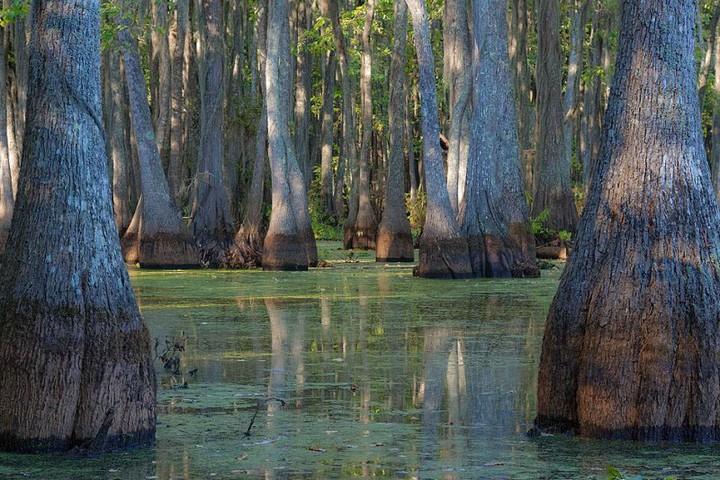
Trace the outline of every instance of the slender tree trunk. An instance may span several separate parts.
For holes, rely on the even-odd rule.
[[[120,252],[111,207],[100,100],[100,1],[33,1],[27,128],[13,229],[8,240],[3,268],[0,273],[0,358],[5,366],[0,372],[0,449],[29,452],[66,450],[78,445],[94,451],[154,442],[155,425],[155,377],[148,332],[141,318]]]
[[[176,204],[181,206],[182,200],[183,139],[184,122],[186,118],[184,111],[183,84],[183,72],[185,68],[184,54],[189,18],[189,9],[188,0],[176,0],[174,38],[171,62],[171,77],[170,82],[171,100],[170,123],[170,137],[168,167],[168,173],[167,177],[170,191]]]
[[[414,103],[415,95],[415,89],[410,86],[410,97],[406,103],[405,116],[405,133],[408,146],[408,164],[409,180],[410,202],[414,204],[418,201],[418,194],[421,183],[419,177],[419,170],[415,155],[415,150],[414,146],[416,137],[414,134],[413,123],[411,119],[411,113],[410,104]]]
[[[370,38],[375,6],[375,0],[368,0],[366,4],[366,11],[362,39],[363,48],[361,58],[360,88],[361,98],[362,126],[362,139],[358,170],[359,175],[357,185],[358,208],[354,223],[348,225],[345,231],[344,243],[345,249],[375,249],[377,232],[377,221],[370,197],[370,170],[372,151],[373,121],[372,102],[372,60]]]
[[[615,72],[605,121],[598,171],[593,180],[574,249],[549,312],[543,344],[538,382],[538,427],[572,428],[584,436],[643,440],[704,442],[720,440],[720,372],[718,368],[720,271],[716,257],[720,247],[720,212],[713,194],[702,141],[694,56],[696,3],[692,0],[629,0],[622,3],[622,21]]]
[[[137,263],[142,267],[154,268],[193,267],[198,266],[198,259],[194,241],[170,194],[166,179],[164,175],[153,133],[144,77],[136,45],[126,27],[119,31],[118,39],[122,47],[125,76],[128,93],[131,118],[131,127],[134,131],[139,162],[141,182],[141,197],[130,225],[122,239],[123,254],[126,262],[132,264]]]
[[[171,98],[172,94],[171,83],[171,62],[168,35],[168,0],[151,0],[151,8],[153,20],[152,39],[152,60],[157,69],[157,94],[155,98],[157,104],[153,105],[154,113],[154,125],[156,136],[156,143],[163,166],[168,166],[169,157]]]
[[[324,67],[323,82],[323,98],[321,126],[321,201],[322,207],[326,216],[335,216],[334,191],[333,160],[334,107],[335,76],[336,70],[335,54],[334,51],[330,51],[327,55]]]
[[[307,211],[307,198],[304,181],[298,165],[289,131],[289,114],[287,106],[290,95],[290,56],[289,13],[288,0],[268,0],[268,29],[267,50],[266,76],[269,153],[272,183],[272,210],[269,228],[263,244],[263,270],[305,270],[318,261]],[[304,197],[304,209],[302,203]]]
[[[710,21],[705,51],[698,78],[699,105],[702,111],[704,106],[707,88],[707,83],[710,76],[715,70],[716,63],[715,46],[717,42],[717,33],[718,21],[720,21],[720,4],[717,4]]]
[[[10,229],[14,205],[14,198],[12,177],[8,151],[7,130],[0,127],[0,263]],[[5,79],[7,75],[6,66],[5,29],[0,27],[0,79]],[[6,106],[7,96],[7,89],[6,82],[0,82],[0,126],[7,124],[7,110]]]
[[[533,177],[533,189],[532,216],[537,217],[546,209],[551,213],[546,226],[556,231],[564,230],[574,233],[578,220],[578,215],[574,202],[570,174],[570,166],[565,156],[565,142],[563,130],[562,77],[562,64],[560,56],[559,21],[558,1],[554,0],[537,0],[538,20],[538,57],[536,70],[537,98],[536,156]]]
[[[224,183],[223,165],[224,155],[223,129],[225,92],[225,55],[224,51],[222,11],[220,0],[202,0],[200,16],[200,53],[198,61],[201,103],[200,130],[200,142],[191,226],[199,251],[202,263],[209,266],[216,267],[226,264],[226,251],[233,241],[233,225]]]
[[[112,181],[113,205],[117,230],[120,238],[124,235],[130,224],[134,212],[130,196],[130,177],[131,173],[130,164],[131,160],[127,138],[128,125],[127,98],[123,80],[124,73],[120,59],[120,54],[116,51],[111,51],[109,55],[108,70],[104,73],[108,76],[109,88],[109,95],[110,115],[108,119],[108,136],[107,140],[113,172]]]
[[[520,147],[517,133],[516,108],[508,49],[508,40],[506,19],[507,0],[473,0],[474,24],[472,69],[473,99],[472,129],[466,195],[460,210],[463,232],[467,238],[473,274],[480,277],[515,277],[540,276],[536,262],[534,238],[531,233],[520,165]]]
[[[295,148],[299,164],[306,183],[306,189],[309,189],[313,175],[313,163],[310,157],[310,107],[312,83],[312,55],[306,46],[301,46],[296,58],[295,107],[294,111],[295,121]],[[298,0],[297,5],[297,35],[300,40],[307,31],[312,29],[312,13],[308,0]]]
[[[406,213],[406,205],[404,196],[405,126],[406,93],[405,82],[406,50],[408,15],[406,0],[396,0],[394,8],[395,21],[393,47],[391,58],[389,119],[390,139],[390,152],[382,220],[379,226],[376,251],[376,262],[414,262],[413,242],[410,225]]]
[[[434,66],[434,61],[424,0],[407,0],[414,28],[414,41],[418,60],[424,166],[427,197],[427,213],[419,248],[420,250],[417,274],[423,277],[448,278],[462,278],[470,276],[472,272],[469,260],[467,241],[461,236],[448,196],[441,155]]]

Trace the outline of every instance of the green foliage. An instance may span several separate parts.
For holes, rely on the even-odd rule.
[[[570,242],[571,240],[572,234],[565,230],[557,231],[547,226],[547,223],[550,218],[550,212],[548,209],[544,209],[539,215],[531,219],[530,225],[532,234],[544,241],[549,241],[553,239],[559,239],[564,242]]]
[[[607,472],[606,480],[643,480],[644,477],[640,475],[629,475],[621,471],[614,467],[608,467]],[[664,480],[674,480],[673,477],[668,477]]]
[[[320,166],[317,166],[314,171],[313,181],[308,192],[308,202],[311,224],[316,240],[337,240],[342,241],[344,234],[344,227],[339,218],[335,215],[327,215],[322,207]]]
[[[427,201],[425,193],[421,191],[418,193],[417,198],[413,201],[410,197],[409,193],[406,194],[406,202],[408,213],[408,219],[410,223],[412,233],[414,238],[417,238],[422,229],[425,222]]]
[[[16,20],[25,17],[29,11],[30,7],[30,0],[12,0],[8,6],[0,8],[0,26],[4,27],[12,23]]]

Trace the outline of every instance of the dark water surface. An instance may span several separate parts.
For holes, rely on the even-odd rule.
[[[130,271],[142,311],[161,354],[167,342],[185,344],[176,373],[165,370],[158,359],[159,397],[157,444],[156,449],[81,459],[56,455],[26,456],[0,454],[0,478],[192,479],[197,478],[332,478],[358,476],[401,478],[465,478],[516,479],[607,478],[608,467],[615,467],[629,478],[720,478],[720,452],[717,446],[676,446],[591,441],[561,436],[530,439],[525,434],[534,419],[536,374],[545,316],[559,278],[559,270],[545,270],[541,279],[437,281],[413,278],[409,267],[343,262],[344,254],[337,253],[332,267],[301,273],[274,273],[254,271]]]

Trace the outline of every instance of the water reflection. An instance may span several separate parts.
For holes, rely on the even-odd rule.
[[[164,388],[159,395],[158,445],[153,455],[130,454],[95,464],[32,461],[0,456],[0,476],[14,478],[44,468],[44,478],[86,477],[105,478],[240,478],[250,475],[268,478],[374,476],[397,478],[604,478],[605,469],[611,465],[631,473],[665,476],[717,478],[720,466],[712,451],[689,447],[662,449],[558,438],[529,439],[523,434],[534,416],[536,371],[544,318],[558,277],[520,281],[474,281],[442,282],[413,279],[409,271],[376,269],[285,274],[280,272],[244,274],[207,271],[179,274],[140,272],[134,278],[153,338],[174,338],[184,331],[188,342],[181,358],[183,371],[198,370],[188,379],[188,389]]]

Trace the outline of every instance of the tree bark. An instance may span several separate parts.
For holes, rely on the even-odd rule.
[[[224,51],[222,11],[220,0],[202,0],[200,31],[199,77],[201,100],[201,126],[200,143],[191,226],[199,251],[201,262],[208,266],[217,267],[226,264],[226,251],[232,243],[234,230],[224,183],[223,165],[224,155],[223,131],[225,91],[225,58]]]
[[[183,138],[184,123],[186,118],[184,113],[183,74],[185,66],[184,54],[189,18],[189,9],[188,0],[176,0],[174,38],[174,47],[172,51],[170,88],[171,92],[170,129],[170,137],[168,167],[168,172],[167,176],[169,188],[176,205],[181,205],[182,197]]]
[[[520,149],[517,131],[516,108],[508,49],[506,16],[507,0],[473,0],[474,22],[472,70],[473,98],[472,128],[466,194],[460,213],[463,232],[467,238],[473,274],[479,277],[517,277],[540,276],[536,262],[534,238],[531,233],[520,165]]]
[[[427,15],[424,0],[407,0],[414,28],[414,41],[418,60],[421,109],[421,122],[423,141],[423,153],[427,198],[427,213],[419,248],[419,262],[417,273],[420,277],[437,278],[463,278],[473,275],[469,260],[467,241],[461,236],[449,199],[441,155],[436,90],[434,70],[434,58],[431,45]]]
[[[391,55],[390,90],[389,122],[390,136],[390,150],[382,220],[378,230],[376,252],[376,262],[414,262],[414,250],[410,224],[406,214],[406,204],[404,195],[405,141],[405,119],[406,99],[405,76],[408,14],[406,0],[396,0],[394,8],[395,21],[393,47]]]
[[[141,319],[125,267],[122,263],[111,207],[100,100],[100,1],[33,1],[27,125],[15,223],[8,241],[4,267],[0,272],[0,357],[5,367],[0,372],[0,449],[27,452],[66,450],[76,446],[92,451],[153,443],[155,430],[155,377],[148,332]]]
[[[198,258],[193,239],[170,194],[166,179],[164,175],[152,127],[144,77],[140,62],[136,43],[126,28],[122,28],[117,35],[122,51],[131,118],[131,126],[135,134],[140,170],[142,196],[139,202],[130,225],[122,239],[123,255],[127,263],[138,264],[142,267],[157,268],[198,267]]]
[[[702,140],[694,58],[696,2],[692,0],[625,1],[622,5],[622,21],[615,71],[604,126],[599,165],[583,215],[575,246],[550,309],[543,344],[538,383],[538,427],[561,429],[572,428],[584,436],[643,440],[704,442],[720,440],[720,372],[718,368],[720,271],[716,254],[720,249],[720,212],[712,191]]]
[[[171,99],[171,64],[168,33],[168,0],[152,0],[151,7],[153,26],[151,35],[152,43],[152,61],[157,71],[157,93],[154,99],[158,103],[153,105],[154,115],[154,127],[156,134],[156,142],[162,164],[167,167],[169,159],[170,125]]]
[[[545,210],[549,210],[550,215],[546,226],[556,231],[565,230],[574,234],[578,219],[578,215],[574,202],[570,174],[570,165],[565,157],[563,126],[562,81],[562,64],[560,55],[559,22],[558,2],[554,0],[537,0],[538,18],[538,57],[536,70],[537,92],[537,101],[536,154],[533,176],[533,189],[532,216],[537,217]]]
[[[323,78],[323,99],[321,125],[321,204],[325,215],[330,217],[336,214],[335,208],[334,197],[333,152],[334,117],[334,100],[336,65],[334,50],[327,53],[324,67]]]
[[[10,229],[14,206],[14,196],[11,169],[9,158],[7,132],[5,128],[0,128],[0,264],[2,263],[1,259]],[[0,80],[0,126],[7,124],[7,107],[6,103],[7,99],[7,89],[6,82]],[[6,67],[5,28],[0,28],[0,79],[6,79]]]
[[[362,128],[362,138],[360,156],[358,163],[357,200],[357,212],[353,223],[348,222],[344,237],[344,245],[346,249],[375,249],[377,233],[377,221],[370,196],[370,169],[372,150],[373,122],[372,101],[372,60],[370,38],[375,6],[375,0],[368,0],[366,4],[365,20],[362,36],[363,49],[361,56],[360,89],[361,96]]]
[[[305,270],[317,263],[317,254],[309,218],[304,180],[300,171],[289,130],[289,114],[287,106],[290,96],[290,56],[289,13],[288,0],[268,0],[268,26],[266,76],[269,153],[272,183],[272,209],[269,228],[264,241],[262,265],[264,270]]]
[[[310,106],[312,91],[312,55],[307,47],[299,44],[296,59],[295,106],[294,110],[295,126],[295,149],[298,160],[306,185],[306,189],[309,189],[313,176],[313,163],[310,157]],[[298,0],[297,5],[297,34],[298,44],[307,30],[312,30],[312,12],[308,0]]]

